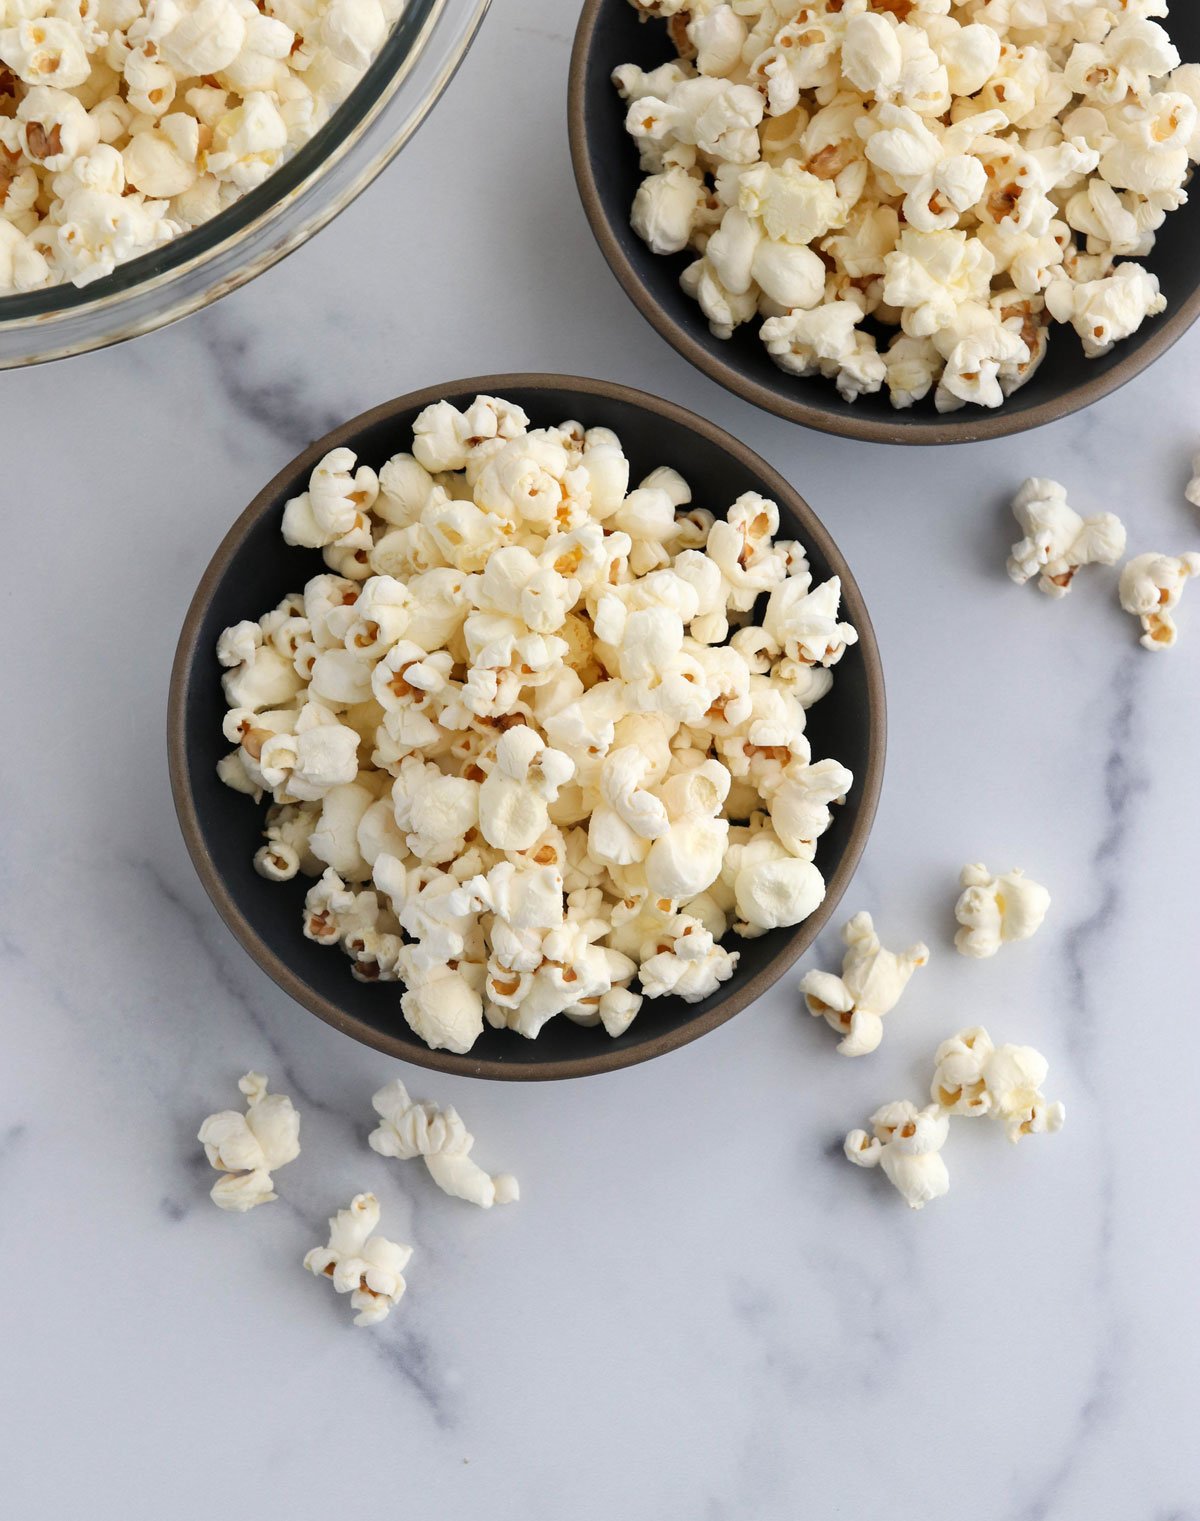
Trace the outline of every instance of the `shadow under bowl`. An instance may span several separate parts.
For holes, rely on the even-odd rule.
[[[394,400],[354,419],[308,448],[265,487],[227,533],[194,594],[179,641],[171,677],[168,722],[168,757],[175,805],[191,859],[215,907],[242,946],[279,986],[319,1018],[367,1045],[417,1065],[466,1076],[505,1079],[546,1079],[597,1074],[655,1057],[712,1030],[762,995],[808,948],[833,912],[855,871],[873,820],[882,780],[886,725],[883,675],[874,633],[859,588],[831,537],[796,491],[757,455],[720,429],[671,403],[614,383],[557,376],[513,374],[451,382]],[[422,408],[441,398],[461,406],[480,393],[501,395],[524,408],[536,428],[575,417],[588,426],[606,426],[620,435],[637,481],[657,465],[675,466],[693,486],[696,504],[720,513],[742,492],[756,489],[779,504],[782,535],[804,543],[817,581],[836,573],[842,580],[844,613],[860,635],[836,669],[833,690],[808,713],[814,757],[832,755],[852,769],[856,784],[818,848],[816,862],[828,882],[825,901],[806,922],[752,940],[731,939],[742,954],[735,976],[705,1001],[691,1005],[678,998],[647,1000],[628,1032],[616,1039],[562,1017],[551,1021],[534,1041],[490,1026],[466,1055],[430,1049],[408,1028],[400,1009],[401,984],[358,983],[343,953],[305,939],[300,925],[308,878],[273,884],[256,874],[251,860],[260,842],[265,807],[221,784],[216,763],[229,748],[220,728],[226,707],[214,648],[221,630],[243,618],[255,618],[326,569],[320,552],[287,546],[279,531],[285,501],[305,489],[313,467],[328,450],[345,445],[375,469],[411,444],[413,422]]]
[[[624,128],[627,107],[610,80],[614,68],[629,61],[647,70],[678,56],[662,21],[641,19],[628,0],[585,0],[576,33],[569,77],[568,122],[574,172],[586,215],[606,260],[633,303],[666,340],[691,363],[733,393],[792,422],[853,439],[894,444],[944,444],[976,441],[1019,433],[1065,417],[1101,399],[1141,373],[1181,337],[1200,314],[1200,195],[1166,218],[1152,253],[1140,262],[1158,277],[1169,308],[1100,360],[1085,359],[1078,336],[1068,327],[1052,326],[1047,356],[1033,378],[995,411],[969,406],[953,414],[937,414],[932,395],[909,410],[894,410],[885,391],[850,402],[843,400],[830,379],[789,375],[776,366],[758,336],[759,320],[739,327],[728,341],[714,337],[698,304],[679,287],[679,276],[696,254],[657,255],[632,231],[629,212],[641,180],[637,147]],[[1176,0],[1165,24],[1183,60],[1200,60],[1200,5]]]

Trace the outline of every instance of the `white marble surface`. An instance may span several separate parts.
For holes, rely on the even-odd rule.
[[[628,304],[593,246],[571,182],[562,112],[573,6],[562,0],[497,0],[472,57],[414,145],[337,224],[268,276],[184,324],[111,352],[0,379],[7,569],[5,598],[0,1166],[3,1383],[0,1460],[6,1514],[61,1518],[444,1514],[495,1521],[773,1521],[970,1516],[973,1521],[1194,1521],[1198,1515],[1195,1111],[1200,591],[1172,656],[1143,655],[1107,572],[1083,577],[1065,605],[1006,581],[1007,495],[1025,473],[1058,475],[1080,500],[1126,516],[1133,550],[1200,548],[1200,525],[1181,495],[1200,420],[1193,409],[1200,331],[1119,396],[1032,437],[951,451],[905,453],[798,431],[729,397],[677,359]],[[795,481],[839,537],[873,607],[889,677],[893,737],[883,807],[846,910],[869,906],[894,942],[926,937],[935,953],[873,1058],[843,1062],[788,983],[719,1032],[655,1064],[578,1085],[500,1086],[404,1075],[465,1113],[485,1161],[521,1175],[520,1206],[477,1213],[364,1147],[371,1091],[401,1070],[292,1007],[230,939],[194,879],[170,809],[161,732],[171,648],[192,588],[225,527],[262,483],[311,437],[372,403],[427,382],[511,367],[613,376],[677,399],[738,432]],[[884,1099],[922,1091],[933,1045],[973,1020],[1047,1051],[1068,1129],[1012,1151],[992,1128],[960,1121],[951,1136],[951,1197],[913,1216],[879,1177],[847,1168],[835,1143]],[[248,1066],[261,1067],[304,1111],[304,1150],[277,1204],[243,1219],[213,1210],[194,1130]],[[403,1309],[376,1332],[351,1330],[346,1308],[298,1266],[332,1208],[374,1187],[395,1235],[418,1246]],[[990,964],[968,964],[950,949],[955,873],[970,858],[1025,866],[1055,893],[1043,934]]]

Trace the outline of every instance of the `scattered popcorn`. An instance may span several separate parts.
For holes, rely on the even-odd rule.
[[[965,866],[960,877],[961,894],[956,904],[955,915],[961,927],[955,936],[955,945],[961,954],[978,959],[994,956],[1003,944],[1028,939],[1041,927],[1050,904],[1050,895],[1045,888],[1025,878],[1020,869],[994,878],[982,864]]]
[[[935,1071],[931,1091],[934,1100],[947,1114],[977,1117],[989,1115],[1002,1122],[1009,1140],[1016,1144],[1024,1135],[1058,1132],[1066,1119],[1062,1103],[1048,1104],[1040,1090],[1049,1070],[1045,1058],[1032,1048],[1010,1045],[995,1048],[986,1030],[975,1026],[942,1043],[935,1055]]]
[[[814,970],[807,973],[800,984],[810,1015],[824,1018],[831,1028],[843,1037],[836,1048],[845,1056],[860,1056],[876,1050],[883,1035],[883,1017],[896,1006],[915,970],[927,964],[930,950],[921,942],[898,954],[884,950],[875,931],[871,915],[865,912],[855,915],[843,928],[842,937],[846,947],[841,976]]]
[[[304,1258],[303,1266],[315,1275],[328,1277],[339,1294],[351,1293],[351,1306],[359,1312],[354,1319],[355,1325],[372,1325],[384,1320],[404,1295],[407,1286],[402,1272],[412,1256],[412,1248],[373,1234],[380,1221],[380,1206],[374,1194],[359,1194],[329,1222],[329,1240],[326,1246],[312,1248]]]
[[[1184,64],[1159,21],[1167,0],[1103,5],[1071,0],[698,0],[630,0],[641,16],[662,18],[680,60],[647,72],[629,63],[613,71],[644,178],[631,207],[632,228],[656,254],[693,254],[680,279],[720,339],[761,318],[760,338],[779,367],[797,376],[824,375],[848,401],[886,389],[897,409],[931,398],[940,413],[972,404],[995,409],[1034,374],[1046,353],[1051,322],[1073,326],[1088,357],[1099,357],[1167,307],[1157,279],[1136,261],[1149,255],[1166,214],[1184,204],[1191,165],[1200,160],[1200,67]]]
[[[320,129],[357,84],[403,11],[406,0],[271,0],[265,7],[246,0],[50,0],[9,0],[0,7],[0,296],[68,282],[82,287],[211,218],[265,179]]]
[[[882,1106],[871,1118],[872,1135],[861,1129],[851,1131],[845,1138],[844,1151],[848,1160],[863,1168],[879,1167],[911,1208],[918,1209],[949,1192],[949,1177],[945,1163],[940,1154],[948,1135],[949,1120],[945,1111],[936,1103],[921,1109],[909,1101],[899,1101]]]
[[[1013,502],[1013,511],[1026,537],[1013,547],[1007,573],[1018,584],[1024,584],[1038,574],[1040,590],[1055,598],[1066,596],[1079,569],[1088,564],[1116,565],[1126,550],[1126,529],[1117,517],[1109,512],[1084,519],[1068,506],[1066,489],[1056,481],[1032,477],[1024,483]]]
[[[247,1112],[222,1111],[205,1119],[198,1134],[211,1166],[224,1174],[213,1186],[210,1196],[220,1209],[243,1213],[261,1204],[276,1200],[271,1173],[298,1157],[300,1117],[288,1096],[267,1094],[268,1078],[252,1071],[241,1078],[238,1085],[247,1101]]]
[[[1200,553],[1188,553],[1178,558],[1151,553],[1139,556],[1128,562],[1122,570],[1119,586],[1120,604],[1125,611],[1140,618],[1143,630],[1139,643],[1147,650],[1154,652],[1171,649],[1177,641],[1177,628],[1171,615],[1181,599],[1187,579],[1200,573]]]
[[[370,1147],[383,1156],[407,1159],[422,1156],[433,1180],[446,1193],[485,1208],[519,1200],[519,1186],[515,1178],[507,1174],[489,1176],[469,1156],[474,1141],[453,1106],[442,1109],[430,1103],[414,1103],[398,1078],[375,1094],[371,1103],[383,1121],[369,1136]]]
[[[825,898],[817,846],[855,780],[837,760],[812,757],[806,711],[832,688],[833,670],[859,636],[840,616],[839,580],[815,582],[802,545],[781,538],[778,506],[748,490],[720,517],[693,502],[691,487],[674,468],[660,467],[638,482],[615,434],[571,421],[539,429],[511,402],[480,395],[463,411],[439,401],[415,419],[412,449],[372,469],[344,447],[324,457],[282,515],[285,541],[321,553],[328,568],[256,621],[241,620],[218,638],[230,749],[217,770],[229,787],[271,801],[254,867],[270,881],[309,877],[302,932],[315,943],[342,948],[359,980],[402,984],[399,1013],[430,1047],[466,1053],[488,1025],[532,1038],[556,1016],[622,1036],[647,998],[707,999],[735,974],[740,954],[727,941],[802,922]],[[467,1160],[461,1120],[406,1100],[404,1128],[430,1166],[483,1202],[488,1180]],[[742,131],[737,113],[707,115],[695,130],[724,137]],[[871,1002],[859,1022],[860,1037],[882,1008]]]

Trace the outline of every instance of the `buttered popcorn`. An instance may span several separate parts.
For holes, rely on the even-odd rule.
[[[0,296],[69,281],[81,287],[203,222],[258,185],[319,130],[359,81],[404,8],[401,0],[140,0],[0,0]]]
[[[656,254],[694,253],[680,280],[720,338],[760,318],[760,338],[779,367],[798,376],[823,375],[849,400],[887,388],[893,406],[907,408],[931,395],[941,413],[972,404],[995,408],[1031,377],[1045,356],[1051,322],[1073,326],[1088,357],[1099,357],[1166,308],[1156,278],[1141,266],[1167,214],[1184,203],[1192,164],[1200,158],[1200,65],[1183,65],[1163,26],[1164,0],[640,0],[630,0],[643,17],[664,18],[679,58],[648,72],[628,63],[614,72],[645,177],[630,209],[633,229]]]
[[[839,615],[839,581],[814,582],[802,545],[780,537],[777,505],[750,491],[715,518],[674,468],[658,468],[636,483],[617,435],[575,422],[535,429],[518,406],[481,395],[463,411],[439,401],[416,417],[412,448],[372,470],[345,448],[326,455],[282,517],[287,542],[321,550],[328,569],[257,621],[236,623],[219,638],[230,751],[217,769],[228,785],[271,803],[255,868],[272,881],[309,877],[302,932],[347,954],[356,978],[403,984],[399,1007],[411,1028],[432,1047],[466,1052],[488,1024],[532,1038],[558,1015],[620,1037],[649,997],[707,998],[734,974],[740,955],[728,942],[803,921],[825,897],[816,848],[854,779],[836,759],[812,757],[805,713],[831,688],[833,668],[858,635]]]

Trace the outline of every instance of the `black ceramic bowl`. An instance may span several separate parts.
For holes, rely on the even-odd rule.
[[[616,384],[558,376],[504,375],[448,383],[389,402],[351,421],[307,449],[264,489],[230,529],[201,580],[186,617],[172,671],[168,722],[169,763],[176,810],[194,864],[217,910],[245,949],[285,991],[320,1018],[369,1045],[415,1064],[464,1075],[514,1079],[558,1078],[606,1071],[657,1056],[714,1028],[764,993],[814,940],[851,880],[871,826],[881,783],[885,746],[885,701],[879,653],[862,596],[834,542],[799,495],[758,456],[715,426],[672,404]],[[284,502],[305,488],[312,468],[329,449],[347,445],[374,468],[411,444],[411,426],[420,409],[443,397],[460,406],[482,391],[519,402],[537,427],[573,418],[617,431],[632,461],[634,481],[661,463],[679,468],[697,492],[696,503],[720,512],[744,490],[756,489],[779,503],[782,535],[799,538],[808,549],[816,580],[835,572],[842,578],[844,615],[858,628],[859,640],[838,665],[833,691],[809,712],[814,756],[833,755],[853,770],[856,786],[818,849],[817,860],[829,887],[821,908],[802,925],[736,944],[743,954],[736,975],[708,1000],[694,1005],[675,999],[647,1001],[628,1032],[618,1039],[559,1017],[534,1040],[488,1028],[467,1055],[431,1050],[410,1031],[400,1011],[400,985],[359,983],[340,950],[320,947],[302,936],[302,903],[308,879],[277,885],[258,876],[252,866],[266,807],[222,785],[216,774],[217,761],[229,747],[220,733],[225,704],[214,650],[220,630],[245,617],[255,618],[325,568],[320,553],[286,546],[279,532]]]
[[[630,227],[630,209],[641,178],[636,147],[623,126],[627,108],[610,81],[614,67],[629,61],[648,69],[677,56],[661,20],[642,21],[628,0],[585,0],[577,29],[570,71],[568,120],[575,175],[588,219],[609,265],[638,309],[682,355],[720,384],[749,401],[788,420],[838,435],[876,442],[926,444],[966,442],[1017,433],[1066,416],[1093,403],[1135,377],[1182,336],[1200,312],[1200,197],[1167,218],[1153,253],[1142,262],[1159,278],[1169,309],[1101,360],[1086,360],[1077,336],[1068,328],[1052,327],[1048,355],[1036,375],[996,412],[970,406],[943,417],[936,412],[932,396],[906,412],[893,409],[885,392],[847,403],[829,379],[788,375],[775,365],[758,337],[758,322],[740,327],[728,342],[714,337],[697,303],[679,288],[679,276],[694,254],[654,255]],[[1183,59],[1200,61],[1200,7],[1192,0],[1175,0],[1166,24]]]

